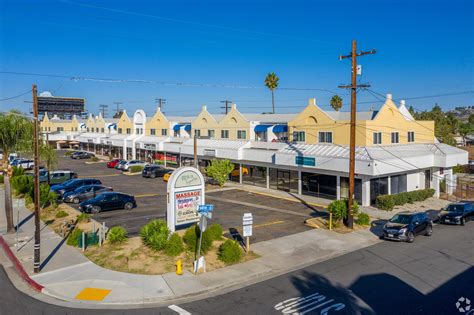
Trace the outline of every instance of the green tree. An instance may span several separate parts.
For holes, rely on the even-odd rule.
[[[228,178],[230,173],[234,170],[234,164],[233,164],[228,160],[212,160],[210,165],[206,167],[206,174],[211,177],[218,182],[220,187],[223,187]]]
[[[414,118],[417,120],[433,120],[435,124],[435,136],[440,142],[452,145],[456,144],[454,137],[454,131],[458,123],[453,123],[452,118],[448,118],[448,116],[442,111],[440,105],[436,104],[431,111],[415,112]],[[455,125],[453,128],[453,124]]]
[[[18,111],[10,111],[8,114],[0,113],[0,148],[3,152],[2,167],[4,171],[5,199],[5,207],[7,226],[7,232],[10,233],[14,232],[13,219],[13,214],[10,179],[8,172],[8,158],[10,153],[24,151],[28,149],[28,142],[32,140],[33,126],[31,121]]]
[[[468,120],[469,123],[474,125],[474,114],[470,114]]]
[[[331,98],[330,103],[331,107],[336,111],[338,111],[342,108],[343,102],[342,98],[340,96],[336,95],[335,95]]]
[[[473,126],[472,124],[468,122],[469,123],[463,123],[459,125],[458,132],[461,137],[462,137],[463,141],[463,145],[466,145],[466,136],[473,131]]]
[[[46,166],[49,171],[52,171],[57,167],[58,161],[56,152],[53,147],[48,144],[49,143],[45,143],[40,146],[40,161],[44,162]]]
[[[275,112],[274,91],[278,86],[279,79],[277,75],[273,72],[269,73],[268,73],[265,79],[265,86],[271,91],[272,95],[272,113],[276,113]]]

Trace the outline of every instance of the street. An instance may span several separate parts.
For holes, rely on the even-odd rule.
[[[413,244],[392,242],[388,241],[332,259],[252,285],[213,297],[179,305],[178,307],[192,314],[281,314],[285,313],[314,314],[327,312],[336,314],[459,314],[455,304],[462,297],[474,302],[474,222],[470,222],[463,227],[459,226],[435,225],[432,237],[418,236]],[[117,311],[73,309],[50,305],[34,299],[16,290],[6,279],[5,273],[1,272],[0,291],[1,314],[178,314],[168,307],[134,309]],[[467,311],[471,310],[464,299],[459,306],[466,306]]]

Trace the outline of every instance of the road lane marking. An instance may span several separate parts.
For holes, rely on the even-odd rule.
[[[284,314],[300,314],[298,315],[306,314],[313,311],[318,308],[328,305],[320,311],[320,314],[328,315],[329,310],[337,311],[341,310],[345,308],[345,304],[337,302],[333,303],[336,300],[332,299],[329,299],[325,296],[319,293],[315,293],[308,296],[291,298],[277,304],[274,307],[275,310],[280,311]]]
[[[135,198],[152,197],[155,196],[159,196],[159,194],[154,193],[152,194],[143,194],[135,195]]]
[[[191,315],[191,313],[176,305],[171,305],[167,307],[169,308],[181,315]]]
[[[109,289],[89,288],[88,288],[84,288],[74,299],[81,300],[97,301],[101,301],[112,291]]]

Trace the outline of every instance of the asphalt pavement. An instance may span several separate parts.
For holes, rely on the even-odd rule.
[[[231,292],[201,300],[170,307],[161,307],[119,311],[71,309],[49,305],[25,295],[14,288],[6,278],[4,271],[0,272],[0,314],[174,314],[188,312],[194,314],[322,314],[326,312],[330,314],[461,314],[456,307],[464,307],[464,314],[473,313],[474,293],[474,222],[470,222],[463,227],[457,226],[436,225],[432,237],[418,236],[413,244],[386,241],[372,246],[249,286]],[[472,304],[467,303],[468,298]]]

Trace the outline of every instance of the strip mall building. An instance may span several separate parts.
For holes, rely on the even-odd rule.
[[[137,110],[131,117],[124,111],[119,119],[104,119],[101,115],[83,120],[76,119],[64,120],[45,115],[41,123],[41,131],[48,135],[49,142],[56,142],[58,146],[73,145],[92,152],[119,158],[148,160],[171,167],[193,164],[194,136],[198,137],[197,150],[199,165],[204,168],[212,159],[230,159],[239,171],[233,172],[232,181],[286,191],[290,193],[316,196],[329,199],[347,198],[348,192],[349,141],[350,129],[350,112],[325,111],[317,106],[315,99],[311,99],[305,109],[297,114],[248,114],[239,112],[235,104],[226,115],[215,115],[208,112],[205,105],[197,116],[191,117],[166,116],[158,109],[152,117],[148,117],[143,110]],[[356,129],[355,198],[363,205],[373,204],[377,196],[383,194],[393,194],[427,188],[434,188],[438,196],[440,192],[440,182],[445,179],[447,193],[451,192],[454,186],[452,167],[468,164],[468,152],[439,142],[434,138],[434,121],[416,121],[408,111],[403,101],[397,107],[389,93],[384,104],[378,111],[358,112]]]

